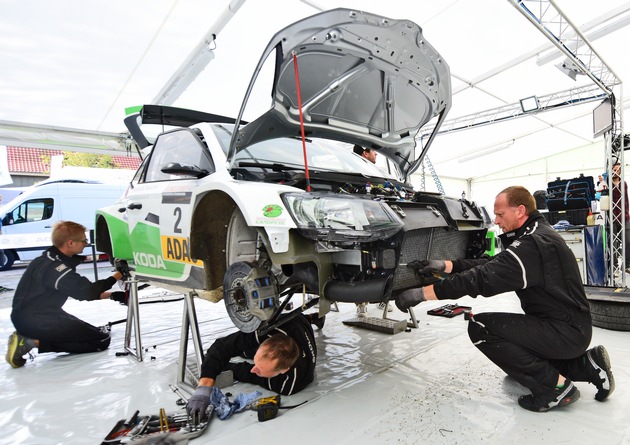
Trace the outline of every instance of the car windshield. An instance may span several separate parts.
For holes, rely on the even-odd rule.
[[[377,177],[399,180],[402,176],[395,165],[384,156],[377,156],[376,165],[353,153],[352,145],[320,138],[306,139],[306,148],[309,170],[360,174],[364,176]],[[270,168],[275,170],[304,169],[303,145],[301,139],[289,138],[279,138],[256,143],[238,152],[234,159],[234,168]],[[227,155],[229,148],[233,126],[228,124],[216,124],[211,127],[223,151]]]
[[[327,146],[318,141],[309,140],[306,144],[306,152],[308,156],[308,165],[309,169],[346,172],[362,172],[373,175],[380,175],[379,171],[373,165],[350,153],[350,149],[339,146]],[[264,141],[246,148],[239,152],[235,158],[235,162],[252,161],[267,164],[281,164],[289,167],[304,168],[304,152],[301,140],[283,138]]]
[[[352,152],[352,146],[345,144],[319,139],[321,140],[306,140],[306,150],[309,170],[349,173],[354,173],[374,177],[396,178],[375,165]],[[292,168],[304,170],[304,153],[302,141],[298,139],[280,138],[261,142],[250,146],[242,150],[235,156],[234,165],[238,167],[254,167],[258,165],[262,168],[267,166]]]

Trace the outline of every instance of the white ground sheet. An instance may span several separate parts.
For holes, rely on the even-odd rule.
[[[595,387],[585,383],[578,384],[582,397],[576,404],[546,413],[532,413],[517,406],[517,397],[528,392],[491,363],[469,341],[463,316],[450,319],[426,315],[426,311],[449,302],[426,302],[415,309],[420,328],[393,335],[347,326],[341,322],[354,316],[354,304],[339,304],[340,312],[329,313],[323,331],[315,331],[319,355],[315,382],[302,392],[282,399],[284,406],[309,402],[293,410],[281,411],[276,419],[260,423],[254,411],[241,412],[222,422],[215,417],[204,435],[189,442],[193,444],[299,443],[304,444],[540,444],[545,443],[630,444],[629,395],[630,333],[595,328],[592,344],[605,344],[611,357],[618,389],[606,403],[594,401]],[[139,306],[143,347],[148,348],[143,363],[130,356],[117,357],[114,353],[123,351],[125,323],[112,326],[113,341],[109,351],[84,355],[42,354],[19,369],[0,365],[0,444],[99,444],[119,419],[127,419],[138,409],[141,415],[158,414],[161,407],[169,413],[180,409],[175,403],[178,398],[168,387],[176,381],[183,300]],[[216,338],[234,330],[223,305],[195,299],[204,349]],[[126,307],[110,301],[83,303],[70,300],[65,309],[98,326],[126,317]],[[464,298],[457,303],[472,306],[475,312],[519,310],[518,301],[512,293],[492,298]],[[0,309],[0,335],[4,346],[12,328],[9,308]],[[253,385],[237,384],[223,390],[234,395],[256,389]],[[381,316],[376,305],[370,305],[369,316]],[[402,320],[406,316],[395,309],[390,317]],[[194,349],[191,342],[188,351],[191,363]]]

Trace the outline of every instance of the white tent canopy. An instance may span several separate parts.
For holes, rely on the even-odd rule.
[[[124,108],[151,102],[192,50],[225,12],[230,1],[172,0],[94,3],[75,0],[23,2],[4,0],[0,17],[0,58],[3,62],[0,72],[0,120],[117,133],[124,132]],[[214,59],[172,105],[220,114],[235,116],[256,63],[269,38],[280,28],[300,18],[338,6],[362,9],[390,17],[410,19],[421,25],[425,38],[440,52],[450,67],[453,81],[453,104],[446,121],[515,103],[530,96],[544,96],[594,84],[583,74],[572,80],[555,66],[566,58],[508,0],[463,1],[402,1],[348,0],[341,4],[333,1],[279,0],[268,2],[245,0],[232,19],[221,28],[212,46]],[[448,194],[472,193],[474,199],[486,183],[493,193],[506,182],[522,183],[534,190],[544,188],[547,180],[580,172],[593,175],[605,167],[603,139],[593,139],[592,112],[599,100],[438,136],[428,154]],[[623,82],[630,69],[623,44],[630,41],[630,1],[606,0],[594,3],[586,0],[556,0],[556,4],[591,43],[592,47]],[[263,100],[258,111],[265,109],[269,103]]]

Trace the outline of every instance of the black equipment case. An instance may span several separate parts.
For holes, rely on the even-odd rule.
[[[592,176],[585,177],[582,173],[579,177],[565,180],[559,178],[555,181],[549,182],[547,190],[547,208],[551,211],[571,210],[580,209],[589,209],[593,200],[595,199],[595,192],[594,181]]]

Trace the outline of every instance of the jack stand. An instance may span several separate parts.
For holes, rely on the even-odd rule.
[[[141,341],[138,296],[138,281],[130,279],[126,283],[129,287],[128,308],[126,324],[124,349],[139,361],[143,361],[143,351]],[[135,351],[131,346],[131,331],[133,325],[135,336]]]
[[[389,300],[387,300],[383,309],[382,319],[387,319],[387,313],[388,313],[390,308],[390,304],[394,304]]]
[[[419,326],[413,310],[414,309],[410,307],[408,310],[410,315],[410,320],[412,321],[407,323],[407,327],[412,328],[418,328]]]
[[[195,378],[195,384],[199,377],[203,358],[203,353],[201,340],[197,320],[196,312],[194,302],[194,298],[195,292],[190,292],[184,295],[184,304],[181,335],[180,342],[180,349],[178,366],[177,385],[181,387],[190,393],[194,392],[196,385],[193,386],[185,380],[188,373],[193,378]],[[196,360],[197,370],[196,375],[187,365],[188,339],[189,329],[191,332]]]

